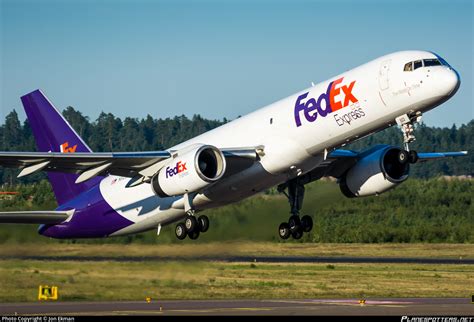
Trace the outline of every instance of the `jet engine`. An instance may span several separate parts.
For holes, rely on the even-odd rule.
[[[222,151],[215,147],[210,145],[196,145],[176,152],[169,163],[162,168],[159,172],[152,177],[151,182],[152,188],[156,195],[162,197],[166,197],[185,194],[185,193],[198,191],[218,180],[224,175],[226,168],[226,161]]]
[[[390,146],[384,146],[371,152],[370,150],[366,155],[362,155],[362,158],[341,177],[339,183],[342,193],[348,198],[376,195],[380,194],[393,188],[407,179],[409,175],[409,162],[407,152],[396,147]]]

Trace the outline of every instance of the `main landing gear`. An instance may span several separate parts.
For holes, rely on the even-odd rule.
[[[405,150],[401,150],[398,156],[398,160],[400,164],[404,164],[408,162],[413,164],[417,162],[419,158],[417,152],[414,150],[410,150],[409,144],[416,140],[414,133],[414,125],[420,122],[422,118],[421,112],[417,112],[412,114],[405,114],[400,116],[395,119],[400,128],[403,134],[403,139]]]
[[[307,215],[300,218],[299,213],[302,208],[305,188],[304,189],[304,184],[299,181],[297,177],[285,183],[278,186],[278,191],[284,193],[287,197],[290,204],[290,211],[291,215],[288,221],[280,224],[279,229],[279,236],[283,239],[288,239],[291,235],[294,239],[298,239],[302,238],[304,232],[310,232],[313,226],[313,222],[311,217]],[[284,192],[287,187],[288,189],[288,193]]]
[[[176,226],[175,231],[176,237],[181,240],[185,239],[188,235],[190,239],[195,240],[199,237],[200,233],[203,233],[207,231],[209,227],[209,221],[208,216],[202,215],[197,218],[195,216],[195,211],[192,205],[192,200],[194,197],[194,195],[185,194],[184,197],[186,216],[184,223],[180,223]]]
[[[188,214],[184,222],[185,223],[180,223],[176,225],[175,232],[177,238],[183,241],[188,235],[190,239],[195,240],[201,235],[199,234],[207,231],[209,227],[209,220],[207,216],[203,215],[197,218],[193,215]]]

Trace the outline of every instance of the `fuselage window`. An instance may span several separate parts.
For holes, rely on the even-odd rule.
[[[404,67],[404,71],[412,71],[413,69],[413,62],[408,62],[410,63],[406,63]]]
[[[419,69],[417,68],[423,67],[423,65],[422,60],[416,60],[418,61],[414,61],[414,70]]]
[[[441,65],[441,62],[437,59],[425,59],[423,60],[424,64],[425,67],[432,66],[436,66]]]

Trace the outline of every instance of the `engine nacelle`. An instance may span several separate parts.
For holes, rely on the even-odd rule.
[[[226,163],[224,155],[218,148],[208,145],[197,145],[184,150],[178,151],[176,156],[156,174],[152,177],[151,182],[152,188],[156,195],[162,197],[166,197],[184,194],[190,192],[196,192],[218,180],[224,175],[226,167]]]
[[[407,179],[409,175],[409,163],[406,158],[400,161],[399,156],[401,149],[391,146],[385,146],[363,157],[351,168],[342,177],[339,184],[342,192],[345,196],[350,198],[377,195],[393,188]]]

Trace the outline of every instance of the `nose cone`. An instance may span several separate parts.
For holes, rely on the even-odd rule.
[[[454,95],[457,91],[459,89],[460,83],[460,77],[458,72],[449,66],[445,71],[443,79],[443,84],[442,86],[446,96],[450,97]]]

